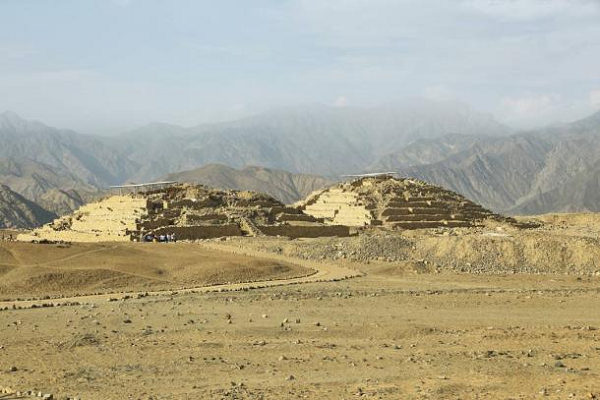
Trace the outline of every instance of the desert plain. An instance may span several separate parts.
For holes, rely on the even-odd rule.
[[[344,238],[287,239],[274,237],[215,239],[184,243],[140,243],[44,244],[5,242],[0,243],[0,382],[2,399],[31,398],[39,395],[57,399],[326,399],[466,399],[596,398],[600,397],[600,218],[593,214],[565,214],[523,219],[529,229],[494,223],[483,227],[370,233]]]

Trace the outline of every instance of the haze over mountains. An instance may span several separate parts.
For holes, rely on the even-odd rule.
[[[416,164],[404,169],[405,173],[452,189],[495,210],[510,214],[532,214],[563,211],[600,211],[600,192],[598,182],[600,155],[600,111],[590,117],[565,125],[512,135],[507,137],[472,140],[471,145],[463,144],[466,148],[456,153],[449,152],[448,158],[429,164]],[[408,160],[403,165],[410,164]]]
[[[264,191],[287,202],[292,202],[343,174],[383,170],[393,170],[438,184],[459,192],[493,210],[508,213],[534,213],[556,211],[599,211],[600,141],[600,113],[577,122],[535,131],[517,133],[486,115],[478,113],[459,103],[415,100],[374,108],[341,108],[315,105],[276,110],[236,121],[185,128],[173,125],[154,123],[116,137],[98,137],[50,127],[38,122],[28,121],[11,112],[0,113],[0,182],[27,198],[58,214],[68,212],[110,185],[154,180],[163,177],[205,183],[216,187],[250,189]],[[252,164],[263,168],[243,168]]]
[[[128,159],[140,165],[140,170],[130,178],[137,180],[147,180],[165,173],[191,169],[210,163],[220,163],[238,168],[250,165],[256,165],[289,171],[334,176],[343,174],[361,172],[377,158],[422,138],[435,138],[448,133],[505,135],[511,132],[510,128],[502,125],[489,116],[478,113],[461,103],[415,100],[376,108],[345,108],[317,105],[275,110],[232,122],[206,125],[185,129],[176,126],[163,124],[152,124],[121,136],[118,146],[127,152]]]
[[[49,127],[39,122],[28,121],[11,112],[0,114],[0,139],[4,144],[0,150],[1,165],[5,166],[1,180],[32,200],[43,203],[42,194],[53,188],[73,195],[73,190],[85,198],[96,189],[127,182],[151,181],[166,174],[194,169],[214,162],[238,168],[254,165],[289,171],[334,176],[341,174],[361,172],[379,156],[410,143],[418,138],[434,138],[449,132],[462,132],[473,134],[484,131],[492,135],[509,134],[510,129],[496,122],[489,116],[477,113],[462,104],[448,102],[444,103],[416,100],[377,108],[340,108],[316,105],[271,111],[237,121],[186,128],[160,123],[154,123],[116,137],[109,138],[78,134],[72,131]]]
[[[307,196],[314,191],[332,185],[332,181],[317,175],[294,173],[254,166],[249,166],[240,170],[220,164],[210,164],[200,168],[167,175],[161,180],[204,184],[210,187],[222,189],[234,189],[258,191],[269,194],[287,204],[293,203]]]

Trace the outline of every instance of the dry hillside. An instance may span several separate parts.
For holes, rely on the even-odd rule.
[[[250,166],[241,169],[237,169],[220,164],[210,164],[197,169],[175,173],[166,176],[163,180],[191,183],[203,184],[210,187],[224,189],[250,190],[268,194],[272,196],[286,204],[290,204],[305,197],[315,190],[329,186],[332,182],[325,178],[315,175],[294,173],[266,168]]]
[[[31,228],[36,227],[53,220],[56,215],[44,209],[38,205],[26,199],[22,196],[16,193],[6,186],[0,184],[0,229],[11,228]]]
[[[569,124],[503,137],[479,139],[457,152],[448,151],[444,159],[424,165],[399,165],[404,173],[454,190],[483,205],[496,211],[511,214],[536,214],[550,212],[599,211],[600,186],[598,182],[600,155],[600,112],[591,116]],[[430,147],[435,148],[439,145],[432,142]],[[404,158],[409,163],[411,158]]]
[[[460,193],[494,211],[511,214],[598,210],[598,194],[597,175],[600,150],[600,112],[572,123],[511,135],[512,130],[460,104],[445,102],[413,101],[368,109],[312,106],[276,110],[235,121],[186,128],[165,124],[151,124],[118,137],[101,138],[49,127],[38,122],[25,120],[10,112],[0,114],[0,159],[11,160],[12,166],[0,161],[0,181],[26,197],[57,213],[68,211],[77,203],[77,196],[87,199],[89,188],[103,188],[112,184],[147,181],[179,171],[188,171],[214,162],[237,168],[254,165],[294,172],[340,175],[368,170],[391,170],[437,184]],[[207,183],[215,186],[240,187],[248,186],[268,192],[285,201],[297,198],[311,183],[299,183],[288,175],[244,170],[238,174],[230,171]],[[48,190],[54,190],[52,195],[41,195]],[[184,172],[191,179],[195,178],[191,172]]]
[[[291,264],[241,256],[225,256],[221,253],[201,248],[193,244],[180,243],[136,245],[129,243],[35,245],[28,243],[0,243],[0,298],[56,296],[122,291],[148,291],[261,280],[277,278],[287,278],[309,274],[311,271]]]

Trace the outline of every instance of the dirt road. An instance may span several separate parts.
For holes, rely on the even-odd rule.
[[[285,285],[291,285],[316,282],[336,281],[361,276],[361,272],[331,263],[324,263],[290,258],[260,251],[248,250],[235,246],[208,242],[204,242],[197,246],[222,253],[222,257],[226,258],[232,255],[239,255],[295,265],[311,272],[299,277],[238,283],[210,285],[184,288],[175,288],[167,290],[149,291],[132,291],[116,293],[109,293],[63,297],[59,299],[44,299],[0,301],[0,310],[14,308],[14,307],[27,308],[34,306],[42,307],[66,305],[74,303],[86,303],[106,301],[110,299],[120,299],[141,296],[153,296],[170,295],[175,291],[182,294],[187,293],[199,293],[237,291]],[[83,254],[77,254],[58,261],[62,262],[76,258]],[[85,254],[95,253],[102,250],[88,250]]]

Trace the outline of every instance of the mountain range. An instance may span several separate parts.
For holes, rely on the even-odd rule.
[[[56,217],[56,215],[42,208],[36,204],[26,199],[13,191],[5,185],[0,185],[0,229],[13,229],[32,228],[51,221]]]
[[[162,123],[154,123],[114,137],[86,135],[26,120],[11,112],[0,113],[0,182],[30,200],[57,214],[62,214],[99,195],[110,185],[155,180],[162,177],[204,183],[216,187],[262,190],[289,203],[344,174],[388,170],[429,181],[459,192],[493,210],[510,214],[562,211],[596,211],[600,209],[598,182],[600,153],[600,113],[576,122],[527,132],[517,132],[460,103],[414,100],[385,106],[369,108],[342,108],[316,105],[275,110],[235,121],[186,128]]]
[[[317,175],[293,173],[261,167],[249,166],[240,170],[220,164],[210,164],[197,169],[167,175],[161,180],[204,184],[210,187],[222,189],[234,189],[258,191],[268,194],[287,204],[293,203],[307,196],[314,191],[332,185],[332,181]]]
[[[162,123],[154,123],[115,137],[102,137],[78,134],[74,131],[50,127],[40,122],[26,120],[11,112],[0,113],[0,181],[24,196],[59,214],[63,213],[98,194],[98,189],[129,182],[151,181],[166,174],[195,169],[211,163],[218,163],[238,168],[254,165],[297,173],[319,174],[334,177],[340,174],[362,171],[378,157],[391,150],[399,149],[421,138],[436,138],[448,132],[463,132],[473,134],[484,131],[491,135],[506,135],[512,131],[489,116],[473,111],[463,104],[449,102],[441,103],[416,100],[374,108],[340,108],[318,105],[275,110],[235,121],[186,128]]]
[[[344,108],[316,105],[276,110],[231,122],[203,125],[186,129],[172,125],[153,124],[122,135],[117,141],[119,149],[127,153],[128,158],[140,167],[129,179],[147,180],[168,172],[187,170],[211,163],[219,163],[238,168],[254,165],[294,172],[333,176],[364,171],[373,161],[390,152],[399,150],[418,139],[427,138],[436,138],[449,133],[504,135],[512,133],[511,129],[497,122],[490,116],[478,113],[460,103],[417,100],[374,108]]]
[[[600,211],[600,191],[598,187],[598,174],[600,166],[600,112],[589,117],[569,124],[501,137],[472,139],[470,144],[463,140],[465,148],[455,153],[449,152],[447,157],[429,164],[411,164],[408,158],[401,159],[397,165],[405,174],[447,187],[495,210],[509,214],[533,214],[565,211]]]
[[[27,160],[17,161],[13,159],[0,159],[0,182],[20,194],[52,212],[60,215],[72,211],[91,199],[101,194],[100,189],[92,184],[86,183],[73,173],[69,171],[64,167],[54,167],[43,163]]]

